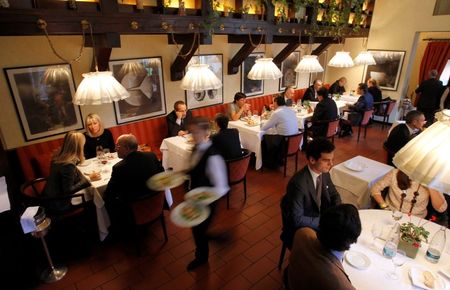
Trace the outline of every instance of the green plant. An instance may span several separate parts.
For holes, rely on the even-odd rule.
[[[423,241],[427,242],[428,240],[429,232],[423,228],[420,224],[416,225],[411,222],[409,222],[401,224],[400,229],[400,238],[404,241],[413,245],[414,247],[419,248],[421,244],[422,240]]]

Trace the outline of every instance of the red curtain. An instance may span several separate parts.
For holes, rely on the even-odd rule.
[[[433,69],[437,69],[440,76],[446,64],[448,59],[450,59],[450,42],[430,42],[427,46],[423,57],[421,63],[419,77],[419,83],[421,83],[425,80],[429,78],[429,71]]]

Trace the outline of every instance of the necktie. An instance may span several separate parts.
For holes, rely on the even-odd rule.
[[[321,203],[321,199],[322,183],[322,177],[323,176],[319,175],[316,180],[316,192],[317,202],[320,209]]]

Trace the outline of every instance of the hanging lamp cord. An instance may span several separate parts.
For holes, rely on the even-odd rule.
[[[91,41],[93,49],[93,58],[95,67],[95,71],[98,72],[98,65],[96,52],[95,43],[93,35],[93,30],[92,26],[90,22],[87,22],[88,26],[89,26],[90,34]]]
[[[264,35],[265,34],[261,34],[260,40],[259,40],[258,44],[254,43],[251,35],[250,32],[248,34],[250,43],[252,47],[257,48],[262,42]]]
[[[198,48],[200,51],[200,36],[199,32],[194,32],[194,38],[191,46],[189,50],[186,54],[181,54],[181,49],[178,43],[176,42],[173,31],[172,31],[171,35],[172,41],[175,45],[178,51],[178,55],[183,58],[185,58],[192,53],[193,50],[196,42],[198,42]]]
[[[69,60],[60,55],[55,48],[49,36],[47,29],[47,23],[44,19],[40,19],[39,18],[38,23],[39,28],[43,30],[46,38],[53,53],[61,60],[66,63],[67,63],[71,64],[75,62],[79,62],[81,58],[84,51],[85,35],[85,28],[82,24],[82,41],[79,52],[78,56],[73,59]]]

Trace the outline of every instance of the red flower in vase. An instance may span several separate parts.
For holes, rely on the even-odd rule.
[[[430,221],[434,222],[437,221],[437,217],[434,215],[433,214],[430,218]]]

